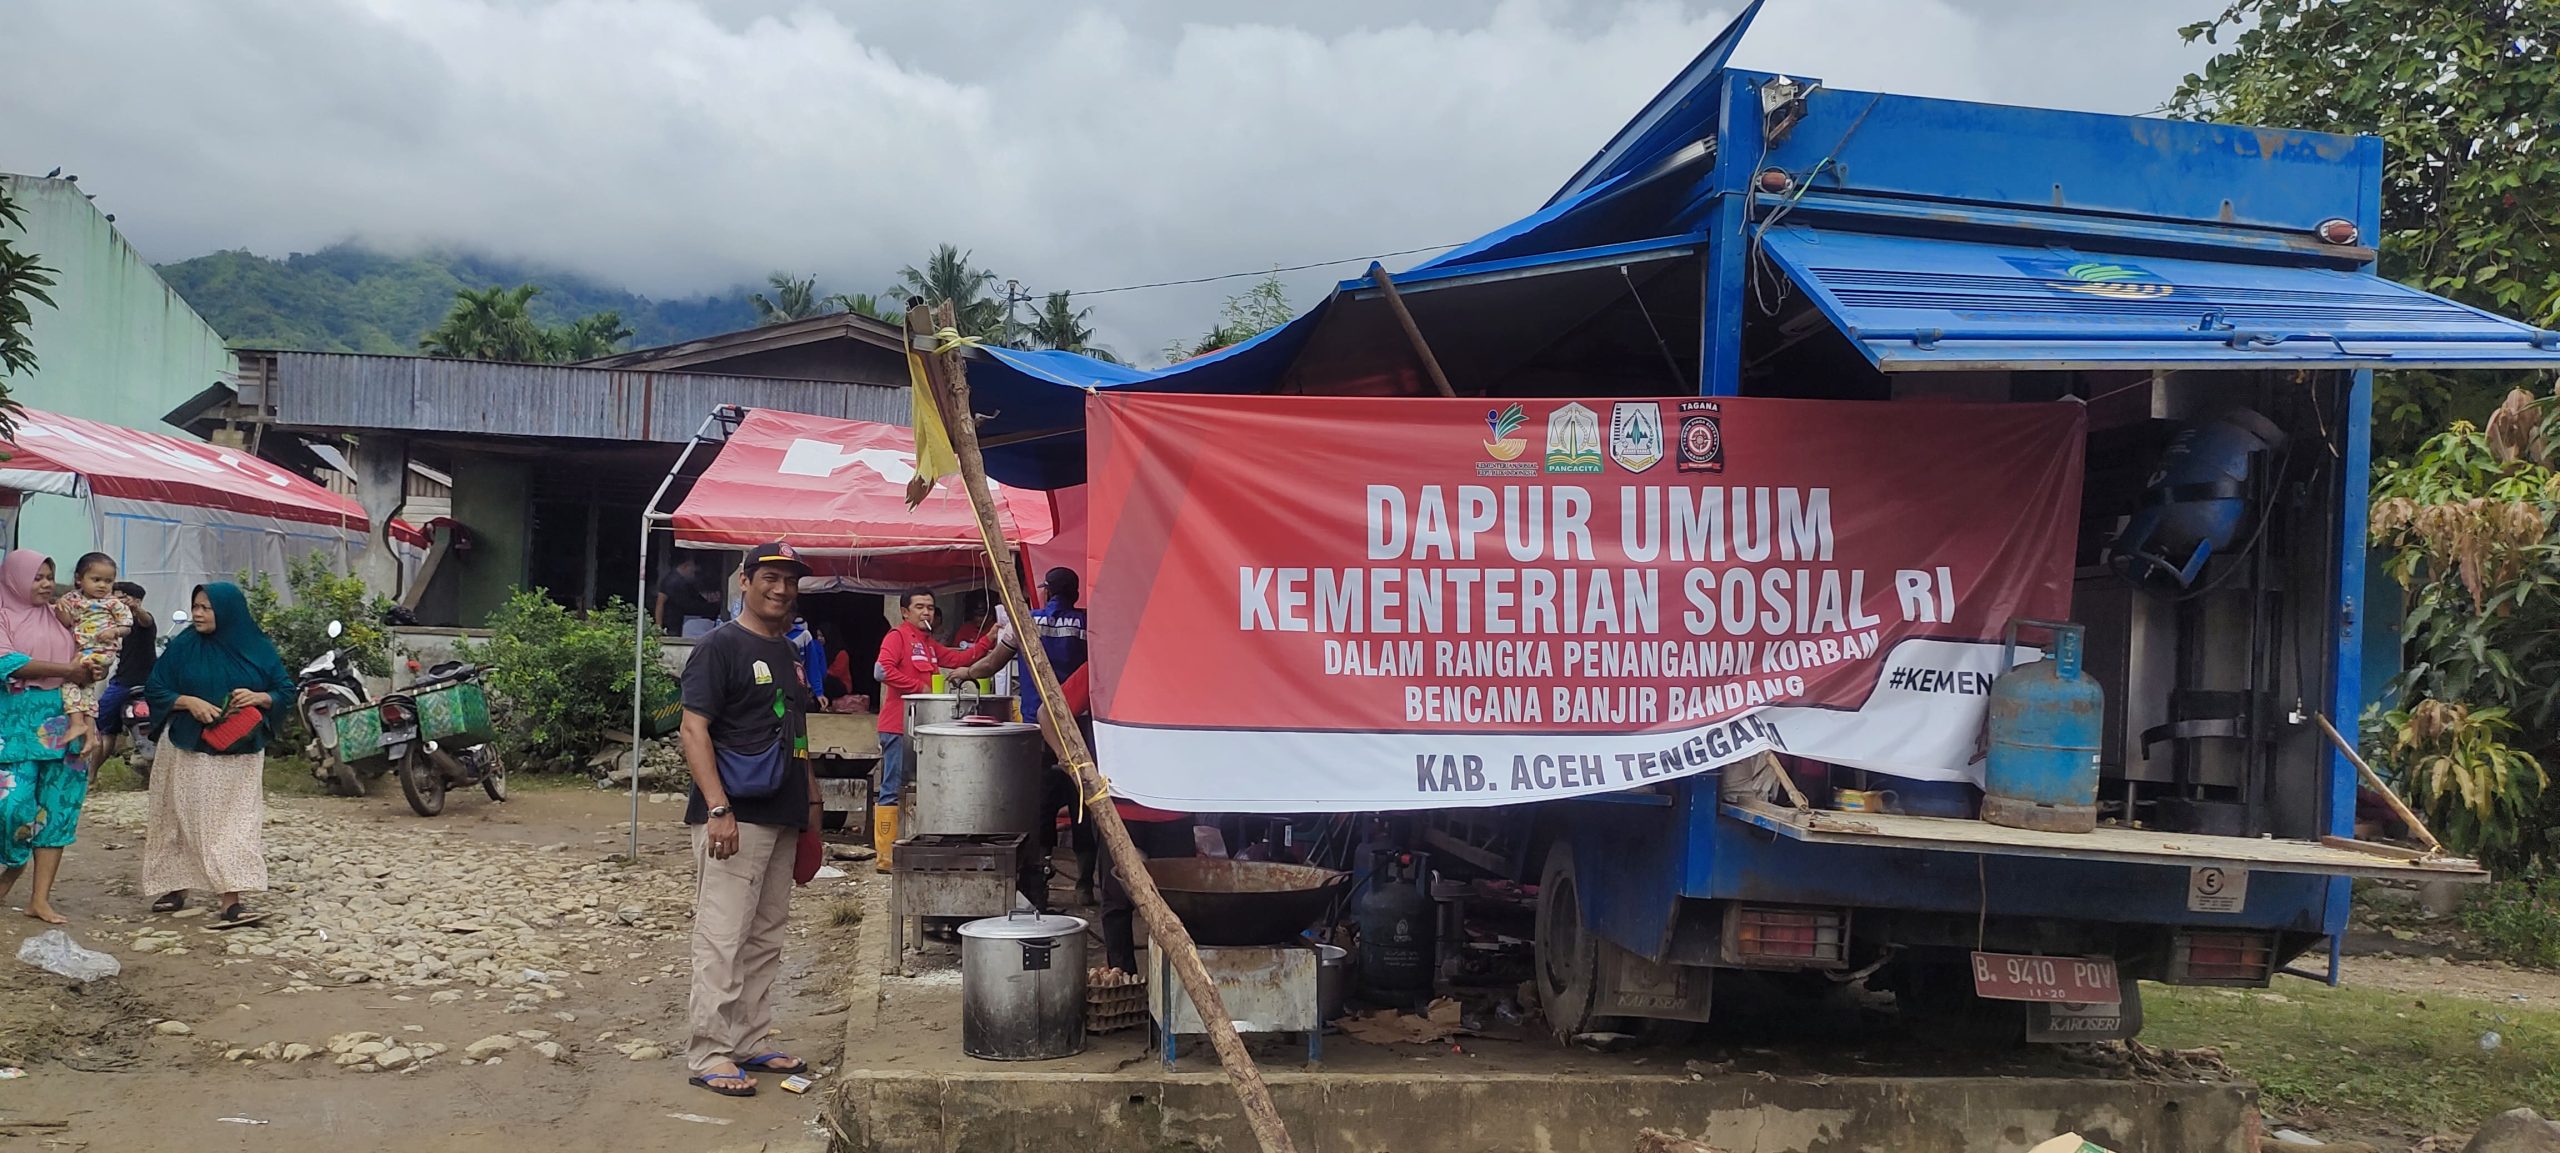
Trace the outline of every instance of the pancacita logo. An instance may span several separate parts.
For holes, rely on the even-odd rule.
[[[1485,419],[1493,438],[1482,444],[1488,456],[1497,461],[1512,461],[1519,457],[1526,447],[1526,440],[1516,435],[1526,419],[1522,405],[1515,403],[1499,411],[1488,409]]]
[[[1550,413],[1547,425],[1545,471],[1549,473],[1600,473],[1603,467],[1603,440],[1597,415],[1590,409],[1577,403],[1566,403]]]

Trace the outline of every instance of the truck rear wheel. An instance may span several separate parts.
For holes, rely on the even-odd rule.
[[[1594,1030],[1601,1020],[1594,1011],[1597,998],[1597,939],[1582,926],[1578,883],[1570,844],[1560,840],[1549,847],[1541,875],[1535,942],[1536,980],[1542,1011],[1559,1042]]]
[[[1975,995],[1971,968],[1962,960],[1907,960],[1900,962],[1891,987],[1906,1028],[1931,1045],[1958,1050],[1981,1052],[2015,1049],[2025,1045],[2026,1005],[2021,1002],[1990,1000]]]

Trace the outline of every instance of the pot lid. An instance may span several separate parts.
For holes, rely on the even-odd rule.
[[[985,918],[964,923],[957,931],[965,937],[984,939],[1029,939],[1065,937],[1079,935],[1086,930],[1086,922],[1074,916],[1016,914],[1011,916]]]
[[[940,737],[957,736],[1017,736],[1028,733],[1037,734],[1041,726],[1030,723],[974,719],[961,722],[945,722],[919,726],[913,731],[917,734]]]

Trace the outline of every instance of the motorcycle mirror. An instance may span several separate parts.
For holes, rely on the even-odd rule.
[[[330,620],[326,627],[327,636],[332,639],[340,638],[345,631],[342,622],[335,620]]]
[[[173,625],[181,628],[190,627],[192,623],[190,613],[185,610],[172,610],[169,619]]]

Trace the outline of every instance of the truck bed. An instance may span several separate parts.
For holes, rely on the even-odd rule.
[[[1884,848],[2085,860],[2113,860],[2154,865],[2209,866],[2324,875],[2469,883],[2488,880],[2488,874],[2475,861],[2445,856],[2416,857],[2394,848],[2334,840],[2324,842],[2226,837],[2109,826],[2081,834],[2015,829],[1979,821],[1887,814],[1800,810],[1757,800],[1722,804],[1723,815],[1796,840]]]

